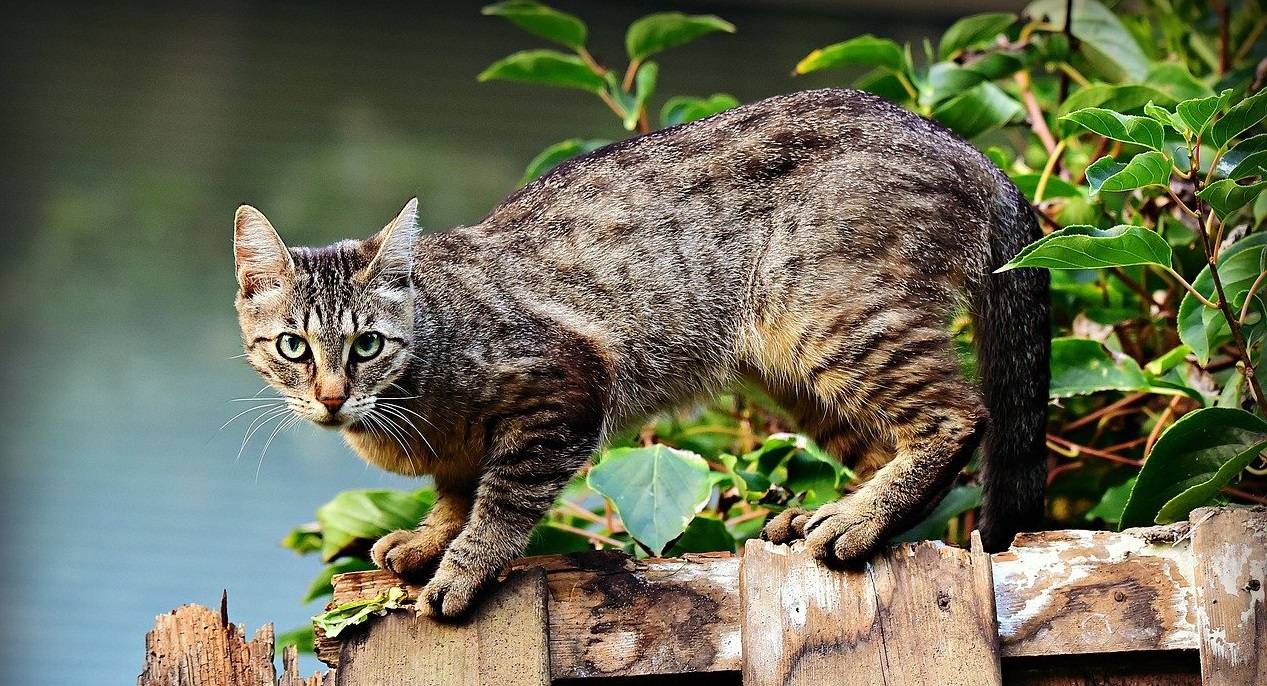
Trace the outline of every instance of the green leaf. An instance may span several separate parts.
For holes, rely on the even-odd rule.
[[[929,68],[927,87],[923,100],[929,103],[939,102],[955,95],[987,80],[985,76],[975,71],[970,70],[952,62],[939,62]]]
[[[316,515],[323,534],[322,560],[328,562],[342,555],[357,542],[371,542],[394,530],[415,528],[434,503],[434,493],[429,489],[412,492],[367,489],[343,491],[317,510]]]
[[[734,96],[723,93],[716,93],[706,98],[678,96],[669,99],[661,109],[660,116],[662,126],[668,127],[704,118],[738,106],[739,102]]]
[[[1267,88],[1236,104],[1211,127],[1206,142],[1216,149],[1221,148],[1234,138],[1252,127],[1267,117]]]
[[[294,645],[300,654],[313,654],[315,650],[315,638],[312,624],[308,623],[277,635],[275,653],[280,657],[286,647]]]
[[[1210,206],[1220,219],[1226,220],[1239,210],[1254,201],[1267,185],[1267,181],[1262,181],[1248,185],[1242,185],[1233,179],[1225,179],[1215,182],[1201,189],[1196,195]]]
[[[1193,135],[1200,135],[1224,106],[1231,95],[1231,90],[1226,90],[1219,95],[1186,100],[1177,104],[1175,109],[1178,120],[1182,122],[1187,132]]]
[[[601,462],[590,470],[587,479],[590,487],[611,499],[627,531],[656,555],[662,554],[667,543],[681,534],[694,516],[707,503],[711,490],[707,463],[697,454],[658,444],[647,448],[618,448],[607,451]]]
[[[334,575],[358,571],[363,571],[376,569],[375,565],[360,558],[345,558],[325,566],[311,582],[301,602],[306,603],[333,594],[332,579]]]
[[[1078,187],[1052,174],[1047,180],[1044,192],[1044,199],[1060,197],[1079,197],[1081,194]],[[1035,198],[1038,185],[1042,175],[1038,173],[1027,173],[1011,177],[1013,182],[1032,203]]]
[[[812,51],[795,66],[795,74],[802,74],[845,65],[869,65],[883,67],[893,71],[901,71],[905,64],[905,56],[903,50],[892,40],[880,38],[867,34]]]
[[[1176,100],[1183,100],[1207,97],[1215,94],[1210,87],[1192,75],[1185,65],[1179,62],[1161,62],[1152,65],[1144,82],[1166,93]]]
[[[1062,117],[1102,136],[1116,140],[1140,145],[1156,150],[1161,150],[1164,140],[1164,133],[1160,124],[1152,118],[1120,114],[1111,110],[1095,107],[1091,107],[1072,112]]]
[[[1207,365],[1211,351],[1229,337],[1230,330],[1220,311],[1206,307],[1189,293],[1185,293],[1177,317],[1178,331],[1181,341],[1190,347],[1201,365]],[[1226,293],[1231,302],[1243,302],[1245,294],[1262,270],[1261,261],[1267,249],[1267,234],[1255,233],[1221,250],[1218,259],[1219,274]],[[1192,287],[1208,299],[1215,298],[1215,289],[1208,265],[1192,282]]]
[[[1078,40],[1079,50],[1096,71],[1113,81],[1143,81],[1148,73],[1149,61],[1133,36],[1113,12],[1096,0],[1073,0],[1073,19],[1070,27],[1072,35]],[[1056,26],[1064,26],[1066,0],[1039,0],[1026,7],[1025,14],[1031,17],[1045,17],[1048,22]]]
[[[686,553],[697,553],[722,551],[727,552],[735,552],[736,542],[734,537],[723,522],[713,517],[696,516],[690,523],[668,552],[668,557],[676,557]]]
[[[594,550],[589,538],[572,531],[566,530],[549,521],[543,521],[536,526],[531,535],[529,543],[523,555],[530,556],[552,554],[562,554]]]
[[[926,540],[936,540],[944,538],[947,532],[949,520],[980,505],[982,500],[982,490],[980,486],[970,485],[960,485],[952,488],[925,519],[907,531],[893,538],[893,542],[910,542]]]
[[[1104,231],[1087,225],[1074,225],[1052,233],[1027,246],[1015,258],[995,271],[1000,272],[1020,267],[1041,267],[1051,269],[1083,269],[1152,264],[1169,267],[1172,260],[1172,249],[1161,236],[1143,227],[1120,225]]]
[[[1011,76],[1024,67],[1025,63],[1020,53],[1000,51],[994,51],[968,62],[963,65],[964,69],[977,74],[988,80],[995,80]]]
[[[525,185],[544,174],[566,160],[591,152],[612,142],[605,139],[586,139],[572,138],[554,144],[548,147],[530,161],[520,181],[520,185]]]
[[[1244,156],[1227,174],[1229,178],[1238,180],[1257,177],[1267,177],[1267,150],[1261,150]]]
[[[1098,107],[1124,113],[1140,110],[1151,101],[1160,106],[1168,106],[1176,102],[1170,96],[1150,86],[1138,85],[1105,85],[1101,84],[1083,88],[1073,93],[1058,109],[1055,125],[1055,131],[1060,138],[1068,138],[1077,128],[1077,124],[1061,120],[1062,116],[1071,112],[1090,107]]]
[[[281,541],[282,546],[295,552],[300,555],[306,555],[310,553],[317,552],[322,549],[323,539],[319,525],[314,521],[291,530]]]
[[[579,18],[530,0],[507,0],[484,7],[481,11],[482,15],[503,17],[530,33],[573,49],[583,48],[587,38],[587,27]]]
[[[1109,156],[1102,157],[1086,169],[1086,177],[1092,196],[1102,191],[1125,191],[1150,186],[1166,186],[1169,182],[1172,166],[1170,158],[1164,153],[1155,151],[1134,155],[1127,163],[1116,162]]]
[[[1167,372],[1182,362],[1191,351],[1190,347],[1185,344],[1181,344],[1146,364],[1144,369],[1152,375],[1159,376]]]
[[[574,88],[595,93],[601,92],[605,85],[604,80],[590,69],[580,58],[550,50],[529,50],[515,53],[494,63],[477,76],[477,81],[502,80],[518,81],[558,87]]]
[[[385,615],[390,610],[402,608],[406,597],[405,589],[398,587],[392,587],[372,598],[345,603],[312,618],[314,626],[321,629],[327,638],[335,638],[345,629],[368,621],[371,617]]]
[[[836,499],[839,480],[839,463],[829,457],[822,459],[806,451],[795,451],[786,462],[787,476],[784,486],[790,491],[800,496],[801,503],[808,507],[816,507]]]
[[[627,110],[623,122],[626,129],[631,131],[636,128],[646,102],[655,89],[658,78],[658,65],[653,62],[645,62],[638,69],[635,75],[635,82],[634,95],[631,105]]]
[[[632,23],[628,29],[626,36],[626,49],[631,60],[640,61],[663,50],[688,43],[703,35],[716,32],[735,33],[735,27],[730,23],[714,15],[688,15],[678,12],[665,12],[646,16]]]
[[[1100,501],[1085,514],[1085,519],[1089,521],[1101,520],[1109,524],[1117,525],[1120,521],[1127,502],[1136,482],[1136,477],[1132,477],[1120,485],[1106,489]]]
[[[1050,398],[1063,398],[1111,390],[1124,391],[1136,391],[1148,386],[1148,379],[1133,358],[1124,355],[1115,360],[1099,341],[1081,338],[1063,337],[1052,339]]]
[[[1204,408],[1184,415],[1163,433],[1147,458],[1123,513],[1121,525],[1125,527],[1177,521],[1187,515],[1192,508],[1204,504],[1220,489],[1228,483],[1267,446],[1267,422],[1243,410],[1228,408]]]
[[[1156,105],[1151,100],[1143,106],[1143,110],[1147,116],[1149,116],[1160,124],[1180,130],[1185,126],[1177,117],[1174,113]]]
[[[956,53],[964,49],[992,43],[994,38],[1014,23],[1018,19],[1015,13],[984,13],[958,19],[943,35],[939,44],[939,54],[942,59],[947,59]]]
[[[1010,122],[1022,112],[1022,105],[992,82],[983,82],[937,106],[932,113],[932,117],[965,138],[973,138],[985,132],[1002,126]]]

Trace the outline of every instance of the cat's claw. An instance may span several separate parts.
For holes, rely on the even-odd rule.
[[[408,580],[418,581],[427,579],[445,549],[445,544],[437,541],[433,537],[417,531],[399,530],[385,535],[375,543],[370,552],[371,559],[378,567]]]
[[[830,564],[843,564],[857,561],[866,557],[879,548],[884,540],[884,527],[882,517],[852,498],[823,505],[803,526],[807,550],[816,558]]]
[[[442,563],[433,578],[421,591],[416,602],[417,614],[447,620],[459,618],[471,609],[477,593],[486,581],[468,572],[461,570],[455,566]]]
[[[764,526],[761,533],[761,538],[776,544],[784,544],[804,538],[805,526],[813,514],[811,511],[801,508],[789,508],[770,519]]]

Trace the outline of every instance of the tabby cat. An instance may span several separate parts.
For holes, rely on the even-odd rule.
[[[523,551],[531,531],[565,485],[613,433],[655,413],[720,390],[742,378],[758,384],[784,405],[804,431],[838,459],[872,475],[863,488],[812,513],[792,509],[770,520],[762,535],[778,544],[803,537],[809,552],[830,564],[857,560],[918,519],[939,499],[982,440],[985,449],[983,539],[988,550],[1005,548],[1016,531],[1038,525],[1043,515],[1044,427],[1049,355],[1048,275],[1043,269],[992,273],[1040,234],[1028,203],[1002,172],[964,140],[931,122],[863,92],[828,88],[776,97],[615,144],[562,164],[510,196],[477,224],[420,235],[414,199],[374,237],[320,248],[287,248],[262,213],[244,204],[235,215],[237,306],[248,360],[301,417],[339,430],[360,457],[393,473],[434,476],[439,501],[417,529],[385,535],[371,550],[374,563],[403,577],[426,580],[419,611],[446,618],[461,615],[504,565]],[[950,316],[965,305],[974,319],[980,384],[965,379],[947,330]]]

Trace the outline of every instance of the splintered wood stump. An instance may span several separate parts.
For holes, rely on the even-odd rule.
[[[543,571],[534,569],[512,574],[483,600],[471,617],[460,623],[443,623],[408,612],[391,612],[343,643],[336,684],[341,686],[493,686],[513,684],[517,686],[550,686],[546,612],[546,589]]]
[[[1201,670],[1204,686],[1241,686],[1267,684],[1267,609],[1264,587],[1267,582],[1267,507],[1249,508],[1198,509],[1189,517],[1193,527],[1194,584],[1197,596],[1197,623]]]
[[[298,676],[296,651],[289,646],[283,657],[285,671],[278,683],[274,663],[274,632],[271,624],[261,627],[250,641],[246,640],[243,626],[228,623],[227,600],[222,598],[220,612],[198,605],[184,605],[168,614],[157,617],[154,628],[146,635],[146,660],[138,681],[139,686],[333,686],[333,676],[319,674],[307,679]]]
[[[885,686],[935,684],[950,686],[992,686],[1002,684],[989,556],[935,543],[904,544],[855,571],[833,572],[804,552],[800,542],[791,547],[749,540],[741,573],[743,672],[744,686],[817,686],[821,684],[846,684]]]

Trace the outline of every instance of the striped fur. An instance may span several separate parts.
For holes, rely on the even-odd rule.
[[[858,559],[927,511],[984,438],[988,449],[985,538],[992,547],[1004,546],[1017,527],[1037,525],[1042,506],[1042,426],[1047,378],[1047,281],[1043,271],[991,272],[1039,234],[1026,203],[1006,177],[970,145],[940,127],[870,95],[846,90],[818,90],[771,98],[702,120],[617,143],[562,165],[515,193],[475,225],[414,237],[412,206],[370,241],[270,254],[277,234],[252,209],[238,222],[239,306],[249,361],[284,394],[311,401],[323,368],[281,360],[271,341],[285,330],[304,335],[323,351],[324,373],[341,375],[349,393],[344,416],[309,417],[337,425],[362,458],[395,472],[435,475],[441,502],[418,530],[385,536],[373,549],[375,562],[404,576],[431,576],[423,596],[427,613],[458,616],[502,566],[524,549],[531,529],[565,484],[612,432],[658,411],[714,393],[743,377],[766,387],[828,451],[874,475],[861,490],[812,514],[790,513],[769,523],[765,535],[779,542],[804,535],[811,550],[829,563]],[[947,333],[948,318],[964,304],[975,317],[981,356],[982,385],[963,379]],[[363,365],[346,361],[350,339],[376,325],[392,340],[380,357]],[[390,249],[389,269],[408,262],[409,279],[379,275],[373,256]],[[391,406],[394,432],[373,416]]]

